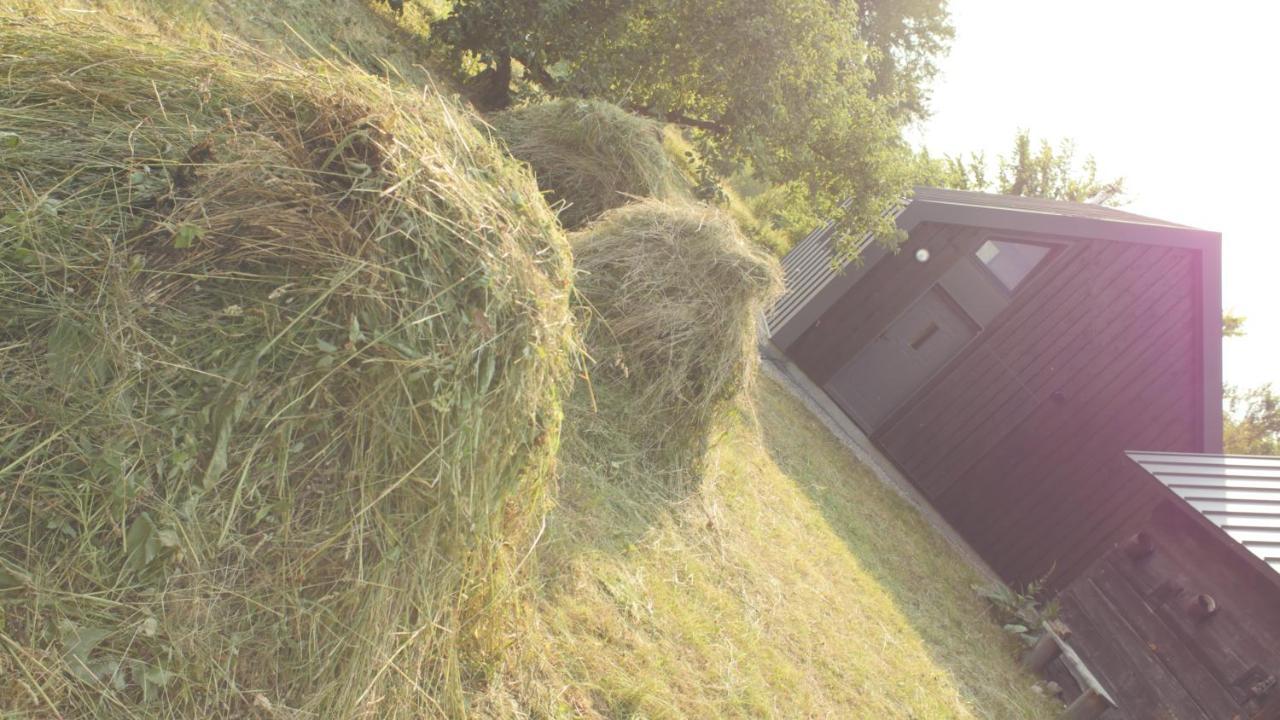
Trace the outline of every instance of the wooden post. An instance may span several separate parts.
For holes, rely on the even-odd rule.
[[[1023,667],[1035,674],[1041,674],[1048,664],[1060,654],[1061,650],[1052,632],[1044,632],[1039,638],[1034,646],[1023,656],[1022,663]]]
[[[1092,689],[1085,689],[1083,693],[1067,707],[1059,717],[1059,720],[1095,720],[1111,707],[1109,702]]]

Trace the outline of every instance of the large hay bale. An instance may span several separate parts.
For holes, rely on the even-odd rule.
[[[562,388],[572,347],[568,245],[530,177],[475,128],[464,112],[436,94],[399,94],[371,76],[334,67],[287,67],[259,57],[239,61],[97,33],[93,28],[12,21],[0,25],[0,411],[0,707],[52,717],[455,717],[463,713],[464,689],[514,631],[493,612],[510,595],[505,583],[529,550],[523,532],[542,503],[558,437]]]
[[[594,314],[585,336],[601,371],[618,373],[635,390],[638,402],[629,416],[660,445],[683,452],[701,449],[716,413],[750,381],[757,357],[757,321],[761,308],[781,291],[781,272],[776,260],[747,243],[730,217],[714,208],[649,200],[611,211],[586,229],[570,236],[579,275],[575,286]]]
[[[604,101],[562,99],[503,112],[492,119],[493,125],[506,142],[513,156],[530,164],[542,189],[552,203],[564,203],[559,215],[563,227],[572,229],[580,227],[608,210],[645,197],[666,198],[679,192],[679,175],[663,148],[661,124],[632,114]]]

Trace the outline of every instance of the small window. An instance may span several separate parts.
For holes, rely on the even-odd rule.
[[[1049,248],[1041,245],[1014,242],[1003,240],[987,240],[976,252],[977,257],[1008,291],[1014,291],[1030,273],[1049,253]]]

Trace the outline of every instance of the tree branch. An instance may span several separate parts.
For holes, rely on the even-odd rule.
[[[640,115],[687,127],[696,128],[717,135],[726,135],[729,131],[728,127],[717,121],[708,120],[690,117],[677,111],[669,111],[664,113],[644,107],[629,105],[628,110]]]

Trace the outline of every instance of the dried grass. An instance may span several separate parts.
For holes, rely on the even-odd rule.
[[[594,313],[585,337],[601,371],[623,375],[636,393],[636,403],[629,415],[658,444],[698,457],[718,412],[750,382],[757,358],[757,320],[762,307],[776,297],[782,286],[778,262],[746,242],[732,219],[717,209],[689,204],[647,200],[608,212],[599,221],[570,237],[579,276],[575,287]]]
[[[577,229],[609,210],[642,198],[666,198],[680,195],[682,186],[679,173],[664,150],[662,124],[631,114],[605,101],[562,99],[508,111],[496,116],[491,120],[514,156],[530,164],[549,202],[562,204],[559,216],[564,228]]]
[[[407,96],[360,72],[158,47],[84,26],[0,19],[0,436],[0,705],[17,716],[350,718],[455,717],[516,630],[507,622],[512,576],[530,551],[531,519],[544,507],[560,424],[560,397],[573,351],[567,245],[531,179],[472,126],[467,114],[432,92]]]

